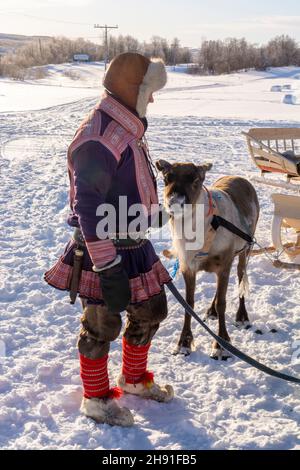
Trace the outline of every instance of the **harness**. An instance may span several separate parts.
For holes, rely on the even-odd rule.
[[[226,350],[249,365],[270,376],[278,378],[291,383],[300,384],[300,380],[299,378],[273,369],[249,356],[212,331],[200,317],[196,313],[179,292],[171,280],[166,285],[175,298],[188,314],[192,317]],[[216,207],[213,205],[212,196],[208,189],[206,187],[205,189],[208,195],[209,205],[208,215],[213,215],[212,220],[210,224],[212,228],[216,234],[217,229],[221,226],[243,239],[251,246],[256,243],[255,238],[244,232],[230,222],[220,216],[215,214]],[[177,258],[177,271],[179,268],[179,263]],[[202,256],[206,254],[203,253]]]
[[[233,224],[220,216],[216,215],[214,215],[212,220],[211,225],[215,231],[221,226],[225,228],[229,231],[243,239],[249,244],[251,245],[255,243],[255,239],[251,236],[245,232],[244,232],[237,227]]]
[[[208,211],[206,217],[212,216],[209,229],[205,235],[205,241],[202,250],[197,253],[196,257],[199,258],[203,257],[208,256],[211,247],[219,227],[223,227],[232,233],[238,236],[247,242],[251,247],[255,242],[255,238],[243,231],[233,224],[219,215],[217,206],[214,202],[212,192],[205,186],[203,186],[208,198]],[[245,247],[239,251],[243,251],[246,247]]]

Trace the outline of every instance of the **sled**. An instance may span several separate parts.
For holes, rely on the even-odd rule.
[[[299,193],[296,195],[275,193],[271,195],[274,207],[272,226],[272,239],[273,245],[257,250],[253,250],[252,255],[258,255],[265,252],[270,253],[277,253],[277,258],[273,263],[277,268],[300,269],[300,265],[295,258],[300,254],[300,135],[300,128],[256,128],[243,133],[246,137],[250,156],[257,167],[261,172],[261,178],[254,177],[250,179],[256,182],[289,190],[289,191]],[[285,181],[272,178],[266,178],[266,174],[275,174],[279,177],[285,177]],[[287,255],[292,262],[290,263],[280,260],[282,254]]]
[[[248,133],[242,132],[246,137],[249,151],[253,161],[263,174],[270,173],[280,173],[286,175],[289,181],[292,178],[300,179],[300,128],[251,128]]]

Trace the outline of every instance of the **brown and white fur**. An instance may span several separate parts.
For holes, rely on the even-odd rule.
[[[231,268],[234,258],[238,255],[238,264],[237,271],[240,291],[239,306],[236,316],[236,323],[241,324],[250,323],[245,305],[245,294],[247,282],[246,267],[247,256],[249,252],[249,245],[241,238],[222,227],[218,228],[210,245],[207,256],[201,257],[196,257],[200,250],[186,250],[186,239],[179,239],[176,235],[176,226],[174,222],[174,214],[170,213],[173,241],[173,252],[166,250],[165,255],[170,257],[175,254],[179,258],[180,268],[184,278],[186,289],[186,300],[193,309],[197,271],[203,271],[215,273],[217,278],[217,289],[211,305],[207,312],[207,317],[218,319],[218,335],[230,342],[225,322],[226,296]],[[191,204],[193,209],[198,204],[204,204],[205,208],[204,227],[204,234],[208,234],[213,214],[208,215],[209,199],[208,193],[203,187],[206,171],[211,170],[212,164],[196,165],[192,163],[181,163],[171,164],[163,160],[159,160],[156,165],[163,175],[165,184],[164,201],[166,210],[170,211],[173,204]],[[213,192],[215,209],[218,214],[252,236],[254,235],[259,214],[259,205],[255,189],[247,180],[237,176],[226,176],[217,180],[209,190]],[[192,351],[193,339],[191,328],[191,316],[186,313],[182,332],[176,350],[187,355]],[[229,356],[214,340],[211,358],[225,360]],[[177,212],[176,217],[181,217]]]

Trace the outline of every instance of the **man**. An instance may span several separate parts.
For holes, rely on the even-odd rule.
[[[83,256],[82,270],[78,282],[78,291],[83,301],[84,310],[78,344],[84,395],[80,411],[98,422],[112,425],[131,426],[134,421],[130,410],[119,405],[117,399],[120,391],[167,403],[174,397],[171,385],[161,386],[155,382],[153,374],[147,371],[147,359],[151,341],[161,322],[167,316],[167,306],[164,285],[170,278],[154,251],[150,242],[139,232],[134,234],[128,229],[134,217],[128,217],[124,235],[120,227],[124,213],[118,212],[120,197],[126,197],[128,208],[135,204],[141,204],[144,219],[149,227],[152,212],[157,208],[157,192],[155,178],[144,135],[147,128],[146,111],[148,103],[153,101],[153,94],[166,84],[166,70],[161,60],[151,60],[137,53],[126,53],[118,56],[111,62],[103,82],[106,91],[101,101],[78,129],[68,151],[68,167],[70,183],[70,201],[71,213],[67,223],[75,228],[74,237],[68,244],[63,255],[53,268],[45,274],[45,280],[56,288],[69,290],[75,274],[74,253],[78,248]],[[107,367],[110,342],[117,338],[121,329],[121,313],[124,309],[128,313],[123,339],[122,373],[118,379],[118,388],[110,388]],[[117,213],[116,232],[99,236],[99,224],[104,219],[103,204],[109,204],[115,208]]]

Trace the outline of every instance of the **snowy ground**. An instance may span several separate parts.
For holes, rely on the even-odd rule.
[[[23,84],[0,80],[1,216],[0,244],[1,250],[0,283],[0,355],[5,356],[0,359],[0,442],[1,448],[20,449],[55,448],[78,449],[300,449],[299,420],[300,416],[299,387],[266,376],[237,360],[227,363],[217,363],[208,357],[211,339],[194,323],[197,350],[188,358],[171,355],[182,325],[182,310],[169,295],[169,315],[153,342],[150,358],[150,367],[159,379],[174,384],[176,399],[169,405],[146,402],[134,397],[123,397],[122,402],[135,412],[136,426],[129,430],[99,426],[81,416],[78,411],[81,398],[81,387],[78,372],[76,342],[81,306],[69,306],[67,294],[50,289],[42,280],[43,273],[56,259],[71,234],[64,221],[68,211],[67,202],[66,147],[82,117],[95,103],[101,78],[97,66],[74,66],[75,71],[85,70],[86,80],[62,79],[58,70],[40,84]],[[214,166],[208,177],[208,184],[223,174],[240,174],[248,177],[257,173],[249,158],[241,131],[253,126],[293,125],[300,126],[300,107],[281,104],[282,93],[269,93],[272,84],[290,84],[300,87],[300,81],[292,79],[300,70],[284,69],[268,74],[238,74],[225,77],[191,77],[184,74],[171,73],[167,90],[159,94],[149,119],[149,141],[153,159],[163,158],[172,161],[188,160],[196,162],[212,161]],[[255,257],[249,263],[251,290],[248,306],[253,324],[265,333],[260,337],[252,331],[239,331],[232,324],[238,301],[235,269],[232,274],[227,307],[228,328],[234,345],[270,366],[300,376],[300,363],[291,359],[298,354],[294,344],[299,338],[300,291],[298,273],[277,271],[265,257]],[[257,186],[262,211],[257,237],[262,244],[269,244],[272,212],[270,197],[273,189]],[[214,295],[214,278],[207,274],[198,274],[196,311],[202,316]],[[121,360],[121,344],[119,339],[112,346],[110,369],[112,382],[119,371]],[[169,241],[155,243],[158,254],[169,245]],[[183,281],[179,279],[175,281],[183,293]],[[269,333],[271,328],[277,328],[278,334]]]
[[[300,101],[300,68],[293,68],[271,69],[267,72],[249,72],[215,76],[197,76],[174,72],[173,67],[169,67],[169,75],[167,87],[156,95],[156,102],[151,108],[152,115],[169,115],[181,117],[190,116],[222,118],[258,119],[271,120],[299,120],[300,112],[300,104],[294,106],[282,103],[284,95],[292,93],[298,96]],[[51,106],[73,102],[81,98],[98,97],[100,90],[104,69],[103,64],[98,63],[90,64],[72,64],[50,65],[46,67],[48,74],[45,78],[38,80],[29,80],[21,82],[4,79],[0,79],[0,112],[7,111],[23,111],[46,108]],[[272,85],[292,85],[292,91],[280,92],[270,92]],[[182,72],[183,68],[177,67],[178,72]]]

